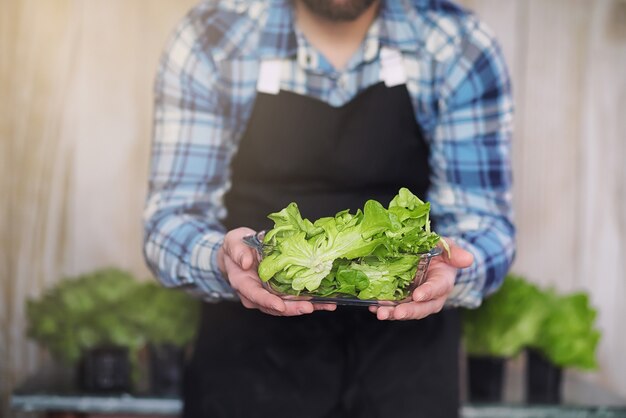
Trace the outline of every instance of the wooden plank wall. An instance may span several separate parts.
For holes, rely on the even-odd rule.
[[[26,375],[34,371],[47,357],[25,337],[24,299],[38,295],[64,275],[73,275],[100,267],[113,265],[128,269],[141,276],[148,276],[141,255],[141,212],[145,195],[151,127],[152,84],[160,52],[173,26],[195,2],[191,0],[106,0],[34,0],[0,1],[0,159],[0,189],[2,193],[0,232],[0,400],[0,416],[5,416],[7,392]]]
[[[45,360],[45,356],[24,336],[24,299],[38,295],[60,278],[111,264],[129,269],[141,276],[147,275],[140,253],[141,232],[139,222],[145,191],[151,126],[151,87],[159,52],[174,24],[195,0],[107,0],[0,1],[0,189],[2,196],[0,231],[0,392],[5,402],[7,391]],[[519,231],[519,254],[513,269],[542,284],[551,284],[564,291],[587,289],[600,310],[600,324],[604,333],[600,352],[602,369],[588,377],[626,395],[626,338],[619,320],[626,316],[626,279],[626,117],[626,1],[620,0],[465,0],[461,3],[477,11],[496,32],[505,51],[514,81],[517,113],[514,151],[516,208]]]
[[[623,301],[626,296],[626,110],[626,2],[622,0],[464,0],[464,4],[477,11],[498,35],[512,71],[516,100],[516,133],[514,141],[515,203],[519,233],[518,257],[512,269],[543,285],[553,286],[562,291],[588,290],[594,303],[599,309],[599,323],[604,334],[600,347],[601,371],[589,377],[626,395],[626,363],[618,356],[626,347],[621,320],[626,314]]]

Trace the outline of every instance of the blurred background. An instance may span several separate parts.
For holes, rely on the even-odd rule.
[[[64,276],[76,275],[105,266],[115,266],[148,278],[141,254],[141,214],[146,191],[151,129],[152,85],[159,55],[169,32],[196,0],[0,0],[0,400],[6,409],[7,394],[28,375],[34,373],[48,357],[25,334],[25,299],[38,296]],[[513,77],[516,106],[516,132],[514,140],[515,202],[519,238],[518,255],[512,270],[543,286],[552,285],[562,292],[586,290],[598,311],[598,325],[603,334],[599,349],[600,369],[583,377],[626,397],[626,336],[623,320],[626,316],[626,38],[626,0],[464,0],[460,3],[475,10],[495,31],[503,47]]]

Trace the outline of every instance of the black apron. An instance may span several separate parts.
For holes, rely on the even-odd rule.
[[[293,417],[304,418],[435,417],[450,418],[458,416],[459,399],[458,356],[460,327],[457,311],[446,311],[418,321],[379,321],[366,308],[340,307],[334,312],[321,311],[298,317],[275,317],[244,308],[239,302],[223,302],[215,304],[204,304],[200,331],[192,360],[187,369],[184,390],[184,418]],[[229,213],[224,225],[229,229],[244,226],[258,230],[272,227],[266,215],[281,209],[291,202],[297,202],[304,217],[313,220],[348,208],[354,212],[372,197],[386,205],[401,187],[407,187],[423,199],[429,184],[428,149],[414,115],[410,97],[404,84],[392,88],[380,83],[367,89],[346,105],[336,108],[316,99],[282,91],[276,95],[259,93],[248,126],[232,163],[232,187],[224,199]]]

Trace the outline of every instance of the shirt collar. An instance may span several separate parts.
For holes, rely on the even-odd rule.
[[[406,52],[414,52],[418,50],[421,44],[419,34],[415,29],[417,20],[420,17],[408,0],[381,0],[381,8],[378,18],[380,22],[380,29],[379,38],[380,44],[395,49]]]
[[[261,18],[259,23],[263,29],[260,34],[258,53],[261,58],[285,58],[295,56],[298,48],[298,43],[294,27],[294,12],[292,4],[292,0],[267,0],[267,6],[264,14]]]
[[[296,56],[298,51],[298,39],[294,26],[295,19],[292,0],[268,0],[264,13],[260,18],[260,25],[263,29],[260,34],[258,53],[261,58],[284,58]],[[379,44],[411,53],[419,49],[421,43],[415,25],[410,21],[419,15],[410,5],[408,0],[381,0],[381,8],[377,19],[379,27],[377,31]]]

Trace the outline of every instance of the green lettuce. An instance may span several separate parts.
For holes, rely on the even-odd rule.
[[[147,343],[166,343],[184,346],[192,340],[195,334],[199,317],[200,304],[184,293],[165,288],[151,281],[142,283],[129,273],[115,268],[106,268],[75,277],[65,278],[38,298],[26,302],[26,315],[28,326],[28,335],[50,351],[54,357],[69,363],[76,363],[84,351],[99,346],[120,346],[128,348],[132,358],[136,360],[139,352]]]
[[[465,349],[469,355],[477,356],[513,357],[530,344],[536,341],[542,324],[546,317],[549,308],[545,302],[545,296],[538,287],[518,276],[508,274],[500,289],[494,294],[486,299],[478,310],[463,310],[463,337]]]
[[[526,348],[533,348],[540,352],[553,364],[562,367],[574,367],[582,369],[592,369],[597,367],[596,352],[601,335],[595,327],[597,311],[590,306],[588,295],[584,293],[575,293],[562,296],[551,290],[544,290],[527,281],[523,277],[508,274],[498,292],[486,299],[478,310],[463,310],[463,340],[467,353],[474,356],[513,357]]]
[[[549,309],[548,314],[540,329],[536,339],[530,346],[543,353],[546,358],[556,365],[562,367],[574,367],[582,369],[597,369],[596,351],[601,335],[595,327],[597,312],[590,304],[587,293],[578,293],[562,296],[550,292],[545,295]]]
[[[400,299],[407,296],[407,288],[415,275],[420,256],[435,247],[440,240],[440,236],[431,231],[429,217],[430,205],[417,197],[406,188],[402,188],[386,208],[379,202],[372,200],[366,202],[363,209],[351,214],[349,210],[344,210],[331,217],[323,217],[312,222],[302,217],[296,203],[291,203],[280,211],[267,216],[274,221],[274,227],[265,234],[264,243],[267,250],[259,266],[259,276],[264,281],[269,281],[275,289],[288,294],[299,294],[303,292],[320,296],[349,295],[364,299]]]

